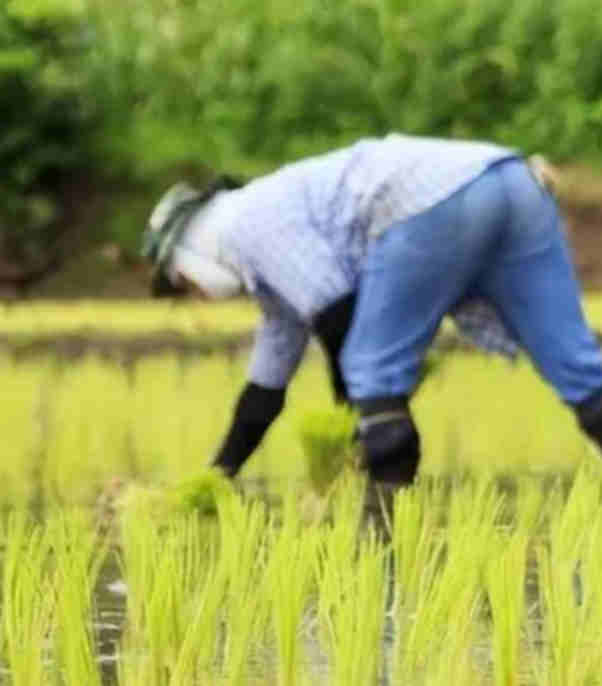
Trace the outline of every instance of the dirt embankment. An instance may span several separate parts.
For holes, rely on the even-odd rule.
[[[589,290],[602,290],[602,171],[583,165],[566,165],[562,167],[552,167],[553,179],[560,205],[567,220],[567,226],[572,249],[579,276],[584,287]]]
[[[567,217],[568,229],[578,272],[584,286],[590,290],[602,290],[602,196],[600,196],[600,205],[581,206],[564,203],[564,210]]]

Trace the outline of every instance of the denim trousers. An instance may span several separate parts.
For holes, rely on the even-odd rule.
[[[558,209],[552,195],[539,185],[522,159],[512,159],[495,164],[464,188],[429,210],[392,226],[370,243],[362,266],[356,310],[340,359],[349,397],[354,401],[410,395],[418,381],[422,361],[443,317],[461,301],[471,297],[483,298],[495,308],[505,326],[530,357],[539,371],[567,404],[576,405],[596,396],[602,389],[602,357],[599,344],[585,321],[580,301],[580,290]]]

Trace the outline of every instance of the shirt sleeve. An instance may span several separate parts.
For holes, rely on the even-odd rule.
[[[262,303],[264,318],[262,323],[257,331],[250,365],[249,380],[263,387],[280,389],[286,387],[296,370],[302,358],[310,336],[310,329],[303,322],[277,303]]]

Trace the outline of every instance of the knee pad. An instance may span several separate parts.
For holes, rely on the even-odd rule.
[[[410,485],[414,480],[418,469],[420,458],[420,439],[414,423],[407,411],[401,412],[384,412],[372,415],[364,415],[360,421],[359,436],[363,450],[361,467],[366,469],[371,479],[376,481],[387,482],[402,485]]]
[[[580,427],[591,439],[595,441],[598,446],[602,450],[602,391],[592,399],[579,405],[575,408]]]

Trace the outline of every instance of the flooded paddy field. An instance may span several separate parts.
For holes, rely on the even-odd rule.
[[[243,348],[201,350],[197,357],[163,349],[125,359],[93,351],[75,356],[2,353],[0,360],[2,382],[1,444],[0,683],[25,684],[184,686],[196,684],[494,684],[504,686],[602,683],[602,466],[575,423],[523,359],[513,364],[459,349],[439,354],[412,403],[423,438],[424,458],[417,486],[397,494],[372,487],[355,468],[352,415],[332,403],[320,350],[312,349],[289,393],[287,407],[235,484],[223,481],[204,466],[219,445],[245,374],[248,352]],[[239,334],[223,325],[235,316],[231,309],[221,321],[213,309],[204,325],[210,333]]]
[[[325,497],[309,503],[300,484],[264,498],[258,489],[223,491],[216,500],[216,512],[185,511],[150,489],[128,494],[110,521],[100,522],[90,511],[66,506],[39,520],[24,511],[14,511],[4,519],[2,573],[3,683],[177,684],[399,684],[468,683],[491,684],[596,683],[602,671],[600,569],[602,557],[601,479],[589,464],[582,466],[572,481],[542,483],[539,477],[521,476],[512,484],[492,478],[422,479],[414,489],[395,494],[367,488],[364,480],[347,467]]]

